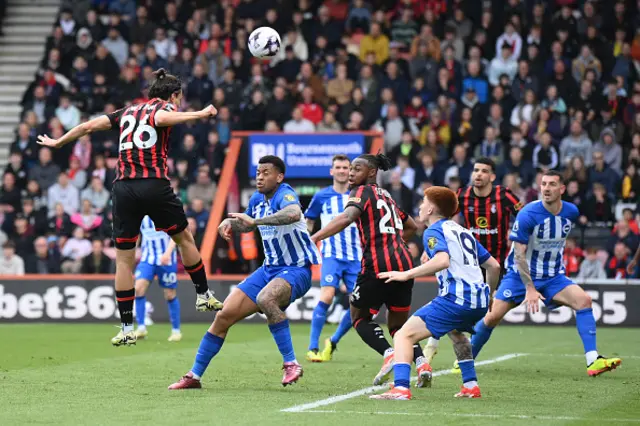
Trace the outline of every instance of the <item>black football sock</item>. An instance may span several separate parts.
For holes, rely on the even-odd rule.
[[[116,291],[116,298],[123,328],[123,331],[126,332],[132,331],[133,327],[133,307],[135,296],[135,289],[129,289],[131,290]]]
[[[421,347],[419,344],[415,344],[413,347],[413,359],[416,364],[418,364],[418,359],[422,357],[424,361],[424,355]]]
[[[201,259],[199,262],[192,266],[185,266],[185,271],[189,274],[194,285],[196,290],[196,294],[205,294],[209,289],[204,266]]]
[[[391,347],[384,335],[384,333],[380,325],[375,322],[360,319],[356,321],[354,327],[362,340],[381,355],[384,355],[385,351]]]

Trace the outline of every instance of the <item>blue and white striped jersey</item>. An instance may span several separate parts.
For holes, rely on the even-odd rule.
[[[361,261],[362,257],[362,251],[360,239],[356,223],[354,222],[338,234],[322,241],[321,250],[323,258],[334,258],[339,260],[356,261]],[[350,191],[340,194],[331,186],[321,190],[314,195],[308,208],[305,214],[306,218],[314,220],[320,218],[322,227],[326,226],[333,218],[343,212],[349,198]]]
[[[320,256],[317,248],[312,242],[309,235],[304,217],[301,217],[299,221],[288,225],[276,226],[258,226],[262,238],[265,257],[264,265],[273,266],[297,266],[302,267],[321,263]],[[292,187],[287,184],[280,184],[273,197],[269,200],[264,195],[257,191],[252,195],[245,213],[255,219],[261,218],[272,215],[289,205],[300,204],[298,197]]]
[[[429,226],[423,235],[424,248],[430,259],[440,252],[448,253],[450,260],[450,264],[448,268],[436,273],[436,277],[439,284],[439,296],[450,300],[459,305],[469,309],[488,308],[490,287],[485,283],[480,266],[488,260],[491,256],[485,248],[477,241],[469,230],[449,219],[443,219]]]
[[[145,216],[142,221],[140,231],[142,237],[142,241],[141,245],[142,251],[141,261],[153,265],[161,265],[160,259],[166,250],[172,238],[166,233],[162,231],[157,231],[153,222],[149,216]],[[177,262],[177,255],[176,250],[174,250],[171,257],[171,266]]]
[[[579,210],[575,205],[563,201],[561,210],[558,215],[554,215],[545,208],[542,201],[534,201],[526,206],[519,212],[509,235],[510,241],[527,244],[526,258],[529,265],[532,280],[542,280],[565,274],[563,255],[566,239],[571,231],[573,223],[579,218]],[[514,246],[513,244],[506,261],[506,270],[518,273],[514,258]]]

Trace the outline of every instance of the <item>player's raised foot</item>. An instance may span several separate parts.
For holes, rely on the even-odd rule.
[[[379,400],[411,400],[412,398],[410,389],[401,387],[394,387],[386,392],[382,394],[372,395],[368,398]]]
[[[385,354],[382,367],[378,373],[375,377],[373,383],[375,385],[380,385],[386,383],[388,379],[390,374],[393,370],[394,362],[394,353],[392,350],[388,350]]]
[[[196,389],[201,389],[201,381],[194,378],[192,373],[190,371],[178,381],[179,382],[174,383],[167,388],[170,390]]]
[[[458,360],[455,360],[452,367],[451,372],[453,374],[461,374],[461,371],[458,362]]]
[[[201,312],[214,311],[220,311],[223,307],[223,303],[214,297],[213,293],[208,289],[207,293],[197,295],[196,306],[196,310]]]
[[[114,337],[111,340],[112,345],[117,346],[128,345],[126,346],[135,345],[137,340],[136,335],[134,331],[132,331],[125,333],[121,329],[120,332]]]
[[[418,388],[431,387],[432,381],[432,368],[428,363],[424,362],[416,367],[417,376],[417,380],[416,387]]]
[[[298,381],[303,375],[303,370],[301,365],[296,362],[285,362],[282,368],[284,371],[282,382],[282,385],[285,386],[290,385]]]
[[[589,376],[594,377],[606,372],[616,369],[623,361],[619,358],[607,358],[602,356],[598,356],[596,360],[587,367],[587,372]]]
[[[313,362],[322,362],[322,360],[319,354],[319,353],[318,349],[312,349],[307,352],[306,357],[307,360]]]
[[[145,339],[148,335],[148,331],[146,328],[142,329],[139,328],[135,330],[135,333],[136,339],[140,340]]]
[[[169,336],[167,340],[170,342],[178,342],[182,340],[182,333],[179,331],[172,331],[170,336]]]
[[[477,386],[477,385],[472,388],[467,388],[463,385],[460,391],[454,395],[454,397],[459,398],[480,398],[481,396],[481,392],[479,386]]]

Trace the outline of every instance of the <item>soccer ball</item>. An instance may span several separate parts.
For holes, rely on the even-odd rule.
[[[269,27],[261,27],[254,30],[249,37],[248,42],[248,46],[249,50],[253,56],[258,58],[271,57],[275,56],[281,48],[281,39],[277,31]]]

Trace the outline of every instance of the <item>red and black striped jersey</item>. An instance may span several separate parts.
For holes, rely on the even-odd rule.
[[[157,127],[154,118],[156,113],[161,110],[172,111],[176,109],[174,105],[161,99],[155,98],[145,103],[138,104],[123,108],[107,115],[111,123],[112,128],[120,128],[119,144],[119,156],[116,171],[116,180],[131,179],[144,179],[149,178],[168,179],[167,157],[171,127]]]
[[[379,272],[394,271],[406,271],[413,267],[411,257],[403,238],[403,222],[407,219],[407,214],[399,208],[388,192],[374,184],[360,186],[352,190],[346,207],[352,206],[358,208],[362,212],[357,222],[361,240],[363,254],[362,263],[362,272],[371,271],[377,275]]]
[[[472,186],[461,188],[458,194],[460,211],[464,219],[464,224],[487,250],[502,265],[507,255],[507,240],[510,229],[510,216],[515,215],[523,207],[517,197],[507,188],[500,185],[495,185],[488,197],[480,197],[475,194]]]

